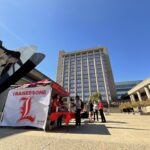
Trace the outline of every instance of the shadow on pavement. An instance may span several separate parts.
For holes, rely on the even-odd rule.
[[[103,123],[103,125],[101,124],[97,124],[89,123],[91,124],[85,123],[83,124],[79,127],[77,127],[74,125],[63,126],[59,128],[55,128],[52,130],[48,132],[58,133],[62,133],[77,134],[91,134],[106,135],[110,135],[110,133],[107,128]]]
[[[26,132],[31,131],[39,131],[39,129],[30,127],[0,127],[0,139],[3,138],[14,135]]]
[[[106,135],[110,135],[110,133],[105,125],[106,124],[92,123],[88,123],[88,121],[84,121],[80,127],[77,127],[73,124],[75,124],[75,122],[73,122],[68,125],[62,125],[64,126],[57,128],[52,129],[54,130],[49,130],[46,132],[51,133],[59,133],[76,134],[89,134]],[[19,134],[30,131],[41,131],[45,132],[41,129],[32,127],[0,127],[0,139],[10,136],[17,135],[15,134]]]
[[[26,130],[22,129],[11,128],[7,127],[9,128],[5,127],[0,127],[0,139],[3,138],[8,137],[6,136],[11,136],[15,134],[20,134],[18,133],[26,132]]]

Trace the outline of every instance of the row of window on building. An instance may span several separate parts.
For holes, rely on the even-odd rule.
[[[70,65],[72,67],[74,67],[76,65],[78,67],[82,66],[81,65],[86,67],[87,65],[92,66],[93,66],[95,61],[96,65],[100,65],[101,63],[100,56],[99,58],[95,58],[94,60],[94,58],[90,59],[85,59],[81,60],[83,59],[77,60],[78,59],[74,60],[70,60],[70,62],[67,58],[67,61],[65,57],[64,60],[64,66],[66,66],[66,68]],[[102,61],[105,63],[104,57],[103,59],[102,57]]]
[[[76,93],[71,93],[71,97],[75,97],[77,95],[81,97],[81,99],[84,99],[82,100],[88,102],[86,101],[90,100],[90,94],[88,93],[86,94],[85,92],[83,96],[82,97],[82,93],[78,93],[74,94]],[[101,94],[102,101],[103,100],[107,100],[107,98],[106,94]],[[108,99],[111,100],[111,96],[109,94]],[[90,93],[92,94],[96,93],[94,92]]]
[[[97,79],[94,77],[90,78],[90,80],[87,76],[87,79],[84,75],[82,79],[81,77],[79,78],[74,79],[76,78],[70,78],[70,80],[66,79],[65,79],[63,83],[64,87],[66,84],[68,87],[68,84],[72,85],[76,85],[75,84],[80,86],[80,84],[83,84],[83,86],[87,86],[85,85],[89,86],[89,84],[95,86],[96,84],[96,83],[101,86],[102,85],[104,85],[104,81],[103,77],[98,78],[100,77],[97,78]],[[107,79],[106,80],[107,82]]]
[[[96,51],[86,52],[81,54],[81,53],[74,55],[76,54],[72,54],[70,57],[71,60],[74,60],[75,58],[79,60],[80,60],[81,57],[83,59],[88,57],[89,58],[98,57],[103,56],[103,52],[102,51],[104,50],[99,51],[99,50]],[[66,56],[66,59],[69,59],[69,56]]]

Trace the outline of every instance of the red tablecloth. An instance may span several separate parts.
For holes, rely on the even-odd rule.
[[[67,125],[71,119],[75,118],[75,113],[71,112],[53,112],[49,117],[49,118],[51,121],[55,121],[62,115],[63,115],[64,121]]]

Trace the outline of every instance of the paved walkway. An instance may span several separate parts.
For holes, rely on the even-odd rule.
[[[34,129],[0,128],[0,150],[58,150],[114,150],[150,150],[150,116],[144,116],[128,114],[111,114],[107,117],[106,115],[107,123],[102,123],[98,122],[89,124],[87,120],[83,120],[82,126],[79,128],[74,127],[72,122],[69,126],[56,129],[50,132],[46,132],[36,129]]]

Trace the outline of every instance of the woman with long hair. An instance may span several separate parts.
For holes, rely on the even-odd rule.
[[[93,104],[91,99],[89,102],[89,122],[92,122],[93,110]]]

